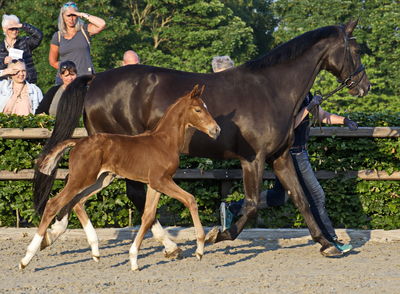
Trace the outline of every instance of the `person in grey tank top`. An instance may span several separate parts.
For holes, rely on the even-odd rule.
[[[72,2],[67,2],[61,7],[58,19],[58,25],[59,31],[54,33],[51,41],[49,55],[49,62],[51,66],[58,70],[59,70],[59,64],[64,61],[69,60],[76,64],[78,76],[88,74],[94,73],[94,69],[90,53],[90,40],[92,36],[100,32],[105,28],[106,24],[102,18],[83,12],[79,12],[76,3]],[[56,84],[61,84],[62,82],[57,74],[56,80]],[[87,20],[89,24],[85,24],[82,18]]]

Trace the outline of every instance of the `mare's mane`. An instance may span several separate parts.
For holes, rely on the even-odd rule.
[[[300,56],[309,49],[316,43],[322,39],[332,37],[336,37],[340,34],[337,26],[327,26],[307,32],[301,35],[296,37],[289,41],[278,46],[270,51],[260,58],[256,59],[246,62],[243,66],[251,70],[258,69],[279,64],[288,61],[293,60]]]

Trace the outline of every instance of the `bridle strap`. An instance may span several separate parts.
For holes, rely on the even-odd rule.
[[[341,81],[342,80],[337,80],[340,84],[339,86],[332,91],[324,95],[319,91],[317,91],[314,93],[322,97],[322,101],[325,100],[344,88],[346,87],[350,89],[351,89],[357,86],[361,81],[366,73],[365,71],[365,67],[363,64],[359,64],[361,65],[351,74],[345,79]],[[345,53],[343,59],[342,67],[341,71],[345,70],[344,69],[346,59],[348,55],[347,53],[348,51],[348,39],[346,35],[344,42],[345,44],[345,49],[344,47]],[[364,72],[363,73],[356,83],[352,79],[352,78],[357,75],[362,72]],[[311,111],[315,111],[314,115],[319,116],[319,113],[318,108],[315,108]],[[320,129],[322,131],[321,123],[318,118],[318,120]]]
[[[365,67],[363,64],[359,64],[361,65],[351,74],[345,79],[341,81],[342,80],[337,80],[340,84],[337,88],[330,92],[324,95],[322,95],[319,91],[318,95],[322,96],[322,100],[326,100],[329,96],[330,97],[337,92],[341,90],[345,87],[351,89],[357,86],[361,81],[364,77],[365,73]],[[345,36],[344,41],[345,46],[344,51],[344,55],[343,60],[342,67],[341,71],[343,71],[345,66],[346,58],[348,58],[348,40],[349,40],[347,36]],[[364,72],[363,73],[359,80],[356,82],[353,81],[352,78],[360,73],[360,72]]]

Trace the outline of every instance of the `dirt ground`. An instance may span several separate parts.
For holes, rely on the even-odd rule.
[[[179,260],[166,260],[162,253],[162,247],[151,238],[145,238],[138,260],[141,271],[131,272],[128,257],[131,240],[111,240],[101,241],[100,248],[102,256],[99,263],[95,263],[91,258],[87,243],[84,238],[73,238],[66,240],[59,240],[49,248],[42,250],[22,272],[18,268],[18,263],[31,239],[28,235],[24,238],[0,238],[0,293],[164,293],[343,293],[360,293],[365,294],[400,293],[400,242],[378,242],[358,240],[351,240],[355,248],[350,254],[336,258],[326,258],[319,254],[319,246],[308,239],[282,239],[270,240],[263,238],[225,242],[207,246],[204,258],[200,262],[193,256],[195,249],[195,241],[177,241],[183,250],[183,258]]]

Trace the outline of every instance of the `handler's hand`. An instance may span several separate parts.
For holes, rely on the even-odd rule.
[[[345,118],[344,121],[344,125],[348,127],[351,131],[354,131],[358,129],[358,124],[355,122],[347,118]]]
[[[308,105],[307,108],[307,110],[310,112],[313,108],[314,110],[314,107],[318,106],[322,103],[323,99],[320,95],[315,95]]]

